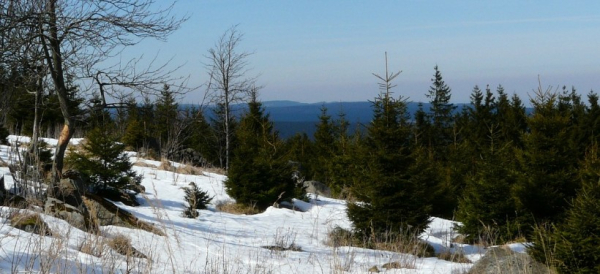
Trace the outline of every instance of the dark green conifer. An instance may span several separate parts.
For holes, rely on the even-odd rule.
[[[528,252],[537,260],[555,266],[560,273],[600,273],[600,160],[598,150],[598,146],[594,144],[588,150],[580,172],[580,176],[582,180],[582,187],[578,192],[576,197],[572,200],[563,220],[548,229],[536,231],[536,236],[533,241],[533,245],[529,247]]]
[[[228,178],[225,182],[227,193],[239,203],[249,206],[254,206],[263,210],[277,202],[297,198],[302,194],[302,190],[296,183],[293,177],[293,169],[282,150],[282,143],[279,139],[277,133],[273,128],[273,124],[269,120],[269,116],[265,114],[261,104],[256,98],[255,92],[252,101],[248,104],[249,109],[247,114],[241,118],[237,132],[238,142],[235,148],[228,173]]]
[[[432,85],[426,95],[430,100],[430,110],[429,114],[431,119],[432,131],[430,135],[431,141],[430,141],[437,150],[443,153],[442,148],[452,143],[452,129],[454,121],[453,111],[457,108],[450,102],[451,98],[451,90],[445,83],[437,65],[434,68],[435,72],[434,77],[432,80]],[[435,155],[441,157],[442,155]]]
[[[525,222],[533,225],[534,219],[536,223],[555,222],[562,220],[569,201],[574,197],[579,186],[576,175],[577,161],[576,153],[570,143],[569,126],[570,121],[568,113],[559,111],[557,105],[558,101],[557,94],[549,90],[543,91],[540,87],[532,101],[534,112],[528,119],[529,132],[524,133],[523,138],[524,148],[516,154],[521,171],[518,181],[513,190],[517,203],[518,208],[526,212],[532,219]]]
[[[517,177],[515,171],[509,168],[512,155],[511,151],[486,151],[485,158],[478,162],[477,173],[467,177],[466,187],[459,203],[457,217],[462,224],[459,231],[466,236],[469,241],[482,241],[487,243],[500,244],[504,242],[513,240],[519,236],[520,228],[514,198],[510,196],[510,192],[515,183]]]
[[[184,216],[190,218],[196,218],[200,215],[197,210],[202,209],[206,209],[208,204],[212,199],[207,192],[203,191],[193,182],[191,182],[188,187],[184,188],[184,192],[185,194],[184,198],[188,204],[186,208],[183,213]]]
[[[328,165],[332,159],[333,155],[335,154],[334,145],[335,140],[336,140],[334,124],[330,116],[327,112],[327,108],[323,105],[321,108],[321,113],[319,117],[319,122],[316,127],[316,130],[314,134],[314,165],[313,163],[314,170],[313,179],[328,184],[330,180],[328,172]]]
[[[361,164],[351,192],[358,202],[348,204],[348,217],[352,222],[356,235],[370,239],[380,237],[386,234],[401,236],[422,232],[429,222],[428,209],[424,188],[411,178],[409,168],[413,162],[409,147],[411,130],[409,126],[405,100],[395,99],[391,96],[392,81],[400,73],[388,73],[386,59],[386,73],[384,77],[376,75],[381,81],[380,86],[381,92],[373,103],[373,118],[367,129],[367,134],[362,157],[357,159]]]
[[[177,127],[181,124],[179,117],[178,103],[176,102],[175,93],[170,89],[169,85],[165,84],[155,104],[155,119],[152,124],[155,138],[159,141],[161,157],[170,158],[177,149],[177,145],[179,142],[177,134],[180,129]]]
[[[132,164],[129,160],[129,156],[124,153],[125,145],[121,144],[106,131],[99,128],[96,128],[88,132],[86,139],[81,146],[81,150],[69,153],[66,159],[67,163],[80,173],[88,184],[89,191],[98,193],[110,190],[122,190],[127,189],[136,190],[141,181],[141,177],[136,174],[132,169]]]

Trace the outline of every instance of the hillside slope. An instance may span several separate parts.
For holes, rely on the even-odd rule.
[[[41,236],[12,228],[8,219],[16,210],[6,207],[0,209],[0,272],[33,271],[43,273],[87,273],[110,272],[153,273],[343,273],[365,273],[374,266],[381,270],[383,265],[390,262],[402,262],[407,267],[403,269],[390,269],[385,273],[461,273],[473,264],[458,264],[434,258],[419,258],[406,254],[352,247],[333,247],[327,245],[328,233],[337,227],[351,229],[351,224],[345,214],[346,201],[319,197],[308,202],[295,201],[296,206],[305,212],[292,211],[287,209],[269,208],[263,213],[255,215],[236,215],[217,211],[216,204],[234,201],[226,193],[223,182],[226,176],[195,170],[198,175],[184,174],[182,170],[194,170],[176,163],[170,163],[175,172],[160,169],[161,162],[137,158],[132,151],[130,160],[136,164],[133,169],[144,177],[142,183],[147,191],[137,196],[140,206],[132,207],[116,203],[121,208],[129,211],[142,220],[155,224],[168,236],[160,236],[141,230],[112,226],[101,227],[100,235],[89,234],[70,226],[64,221],[42,214],[44,220],[54,232],[54,236]],[[202,210],[198,219],[189,219],[182,216],[185,205],[183,188],[192,181],[215,198],[206,210]],[[450,240],[456,236],[452,230],[453,222],[433,217],[430,227],[419,237],[428,242],[439,252],[450,249]],[[118,235],[125,235],[138,251],[146,255],[147,259],[124,256],[106,248],[106,243]],[[484,250],[474,246],[453,244],[452,250],[460,249],[473,261],[479,260]],[[14,160],[11,147],[0,146],[0,156],[5,162]],[[301,251],[274,251],[262,247],[278,245],[288,246],[294,244]],[[83,252],[89,244],[103,250],[102,256],[94,256]],[[7,188],[11,188],[8,167],[1,167],[0,171],[7,179]]]

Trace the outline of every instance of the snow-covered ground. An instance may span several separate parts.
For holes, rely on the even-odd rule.
[[[138,163],[133,169],[144,177],[142,183],[147,191],[137,196],[141,206],[131,207],[117,202],[117,206],[129,211],[142,220],[155,224],[165,232],[167,236],[159,236],[145,231],[114,226],[101,227],[101,236],[91,235],[69,225],[65,221],[42,214],[55,236],[41,236],[25,232],[11,227],[8,217],[15,210],[5,207],[0,209],[0,273],[26,271],[45,273],[184,273],[365,273],[374,266],[384,273],[462,273],[470,268],[473,264],[460,264],[434,258],[419,258],[406,254],[352,247],[332,247],[325,244],[329,232],[336,227],[351,229],[351,224],[345,213],[346,203],[341,200],[319,197],[308,202],[294,201],[305,213],[286,209],[269,208],[263,213],[255,215],[236,215],[218,211],[214,205],[234,200],[225,193],[223,182],[225,177],[217,174],[187,175],[158,169],[160,162],[136,158],[134,153],[130,153],[132,162]],[[476,246],[449,243],[457,234],[452,229],[454,222],[433,217],[430,227],[419,237],[428,242],[439,252],[450,250],[463,252],[473,263],[481,257],[485,250]],[[80,251],[87,247],[120,234],[129,237],[133,246],[149,259],[128,258],[108,249],[93,256]],[[207,210],[202,210],[198,219],[191,219],[181,216],[186,204],[182,187],[187,187],[191,181],[214,197]],[[302,251],[272,251],[261,246],[296,244]],[[407,263],[411,268],[385,270],[381,265],[398,261]],[[0,145],[0,157],[5,161],[11,160],[9,147]],[[11,136],[11,141],[27,142],[26,137]],[[8,168],[2,166],[0,173],[9,178]],[[513,250],[524,252],[523,245],[512,245]],[[56,140],[46,139],[47,144],[55,144]]]

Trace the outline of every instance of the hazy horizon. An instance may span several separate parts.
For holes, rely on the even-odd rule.
[[[600,28],[599,1],[562,2],[558,1],[531,2],[527,1],[389,1],[350,2],[344,1],[206,1],[184,0],[176,3],[173,16],[190,16],[188,21],[165,42],[147,40],[123,53],[123,57],[145,55],[147,60],[156,55],[159,62],[171,59],[172,66],[181,66],[178,75],[189,75],[189,86],[199,86],[206,82],[205,55],[225,31],[234,25],[245,36],[238,50],[255,53],[248,58],[250,70],[248,76],[258,76],[258,84],[263,86],[260,98],[264,101],[287,100],[305,103],[372,100],[378,93],[377,79],[371,73],[385,74],[384,53],[388,53],[389,70],[402,72],[396,80],[395,96],[401,95],[411,101],[428,101],[425,96],[434,74],[434,66],[438,65],[446,83],[452,88],[452,103],[466,103],[475,84],[484,89],[489,84],[493,91],[500,83],[508,94],[517,93],[526,104],[529,100],[528,94],[538,87],[538,76],[544,88],[576,87],[581,95],[600,88],[600,66],[596,65],[600,57],[600,41],[596,32]],[[202,87],[181,99],[183,103],[200,103],[204,91]]]

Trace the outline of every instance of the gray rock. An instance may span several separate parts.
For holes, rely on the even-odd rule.
[[[469,270],[468,274],[490,274],[513,273],[542,274],[551,274],[553,273],[547,266],[532,259],[528,254],[515,252],[507,248],[501,247],[495,247],[488,250],[484,256]]]
[[[86,221],[86,212],[80,208],[76,207],[56,198],[47,198],[47,199],[44,205],[44,212],[49,215],[62,219],[66,221],[73,226],[82,230],[87,231],[88,229],[88,225]]]
[[[81,211],[84,211],[84,207],[82,197],[86,191],[85,189],[85,185],[78,172],[69,170],[64,173],[62,178],[57,185],[54,186],[53,193],[54,198],[55,198],[77,208]]]
[[[302,186],[306,187],[306,192],[316,194],[320,196],[327,197],[331,197],[331,189],[326,185],[318,181],[304,181]]]
[[[162,236],[166,235],[162,231],[153,225],[140,220],[129,212],[117,206],[111,202],[97,195],[86,193],[84,198],[85,204],[89,211],[94,226],[114,225],[118,226],[141,229]]]
[[[190,164],[194,166],[205,166],[209,163],[208,162],[200,153],[195,150],[190,148],[180,150],[176,151],[167,153],[169,159],[171,159],[180,162],[184,162]]]

